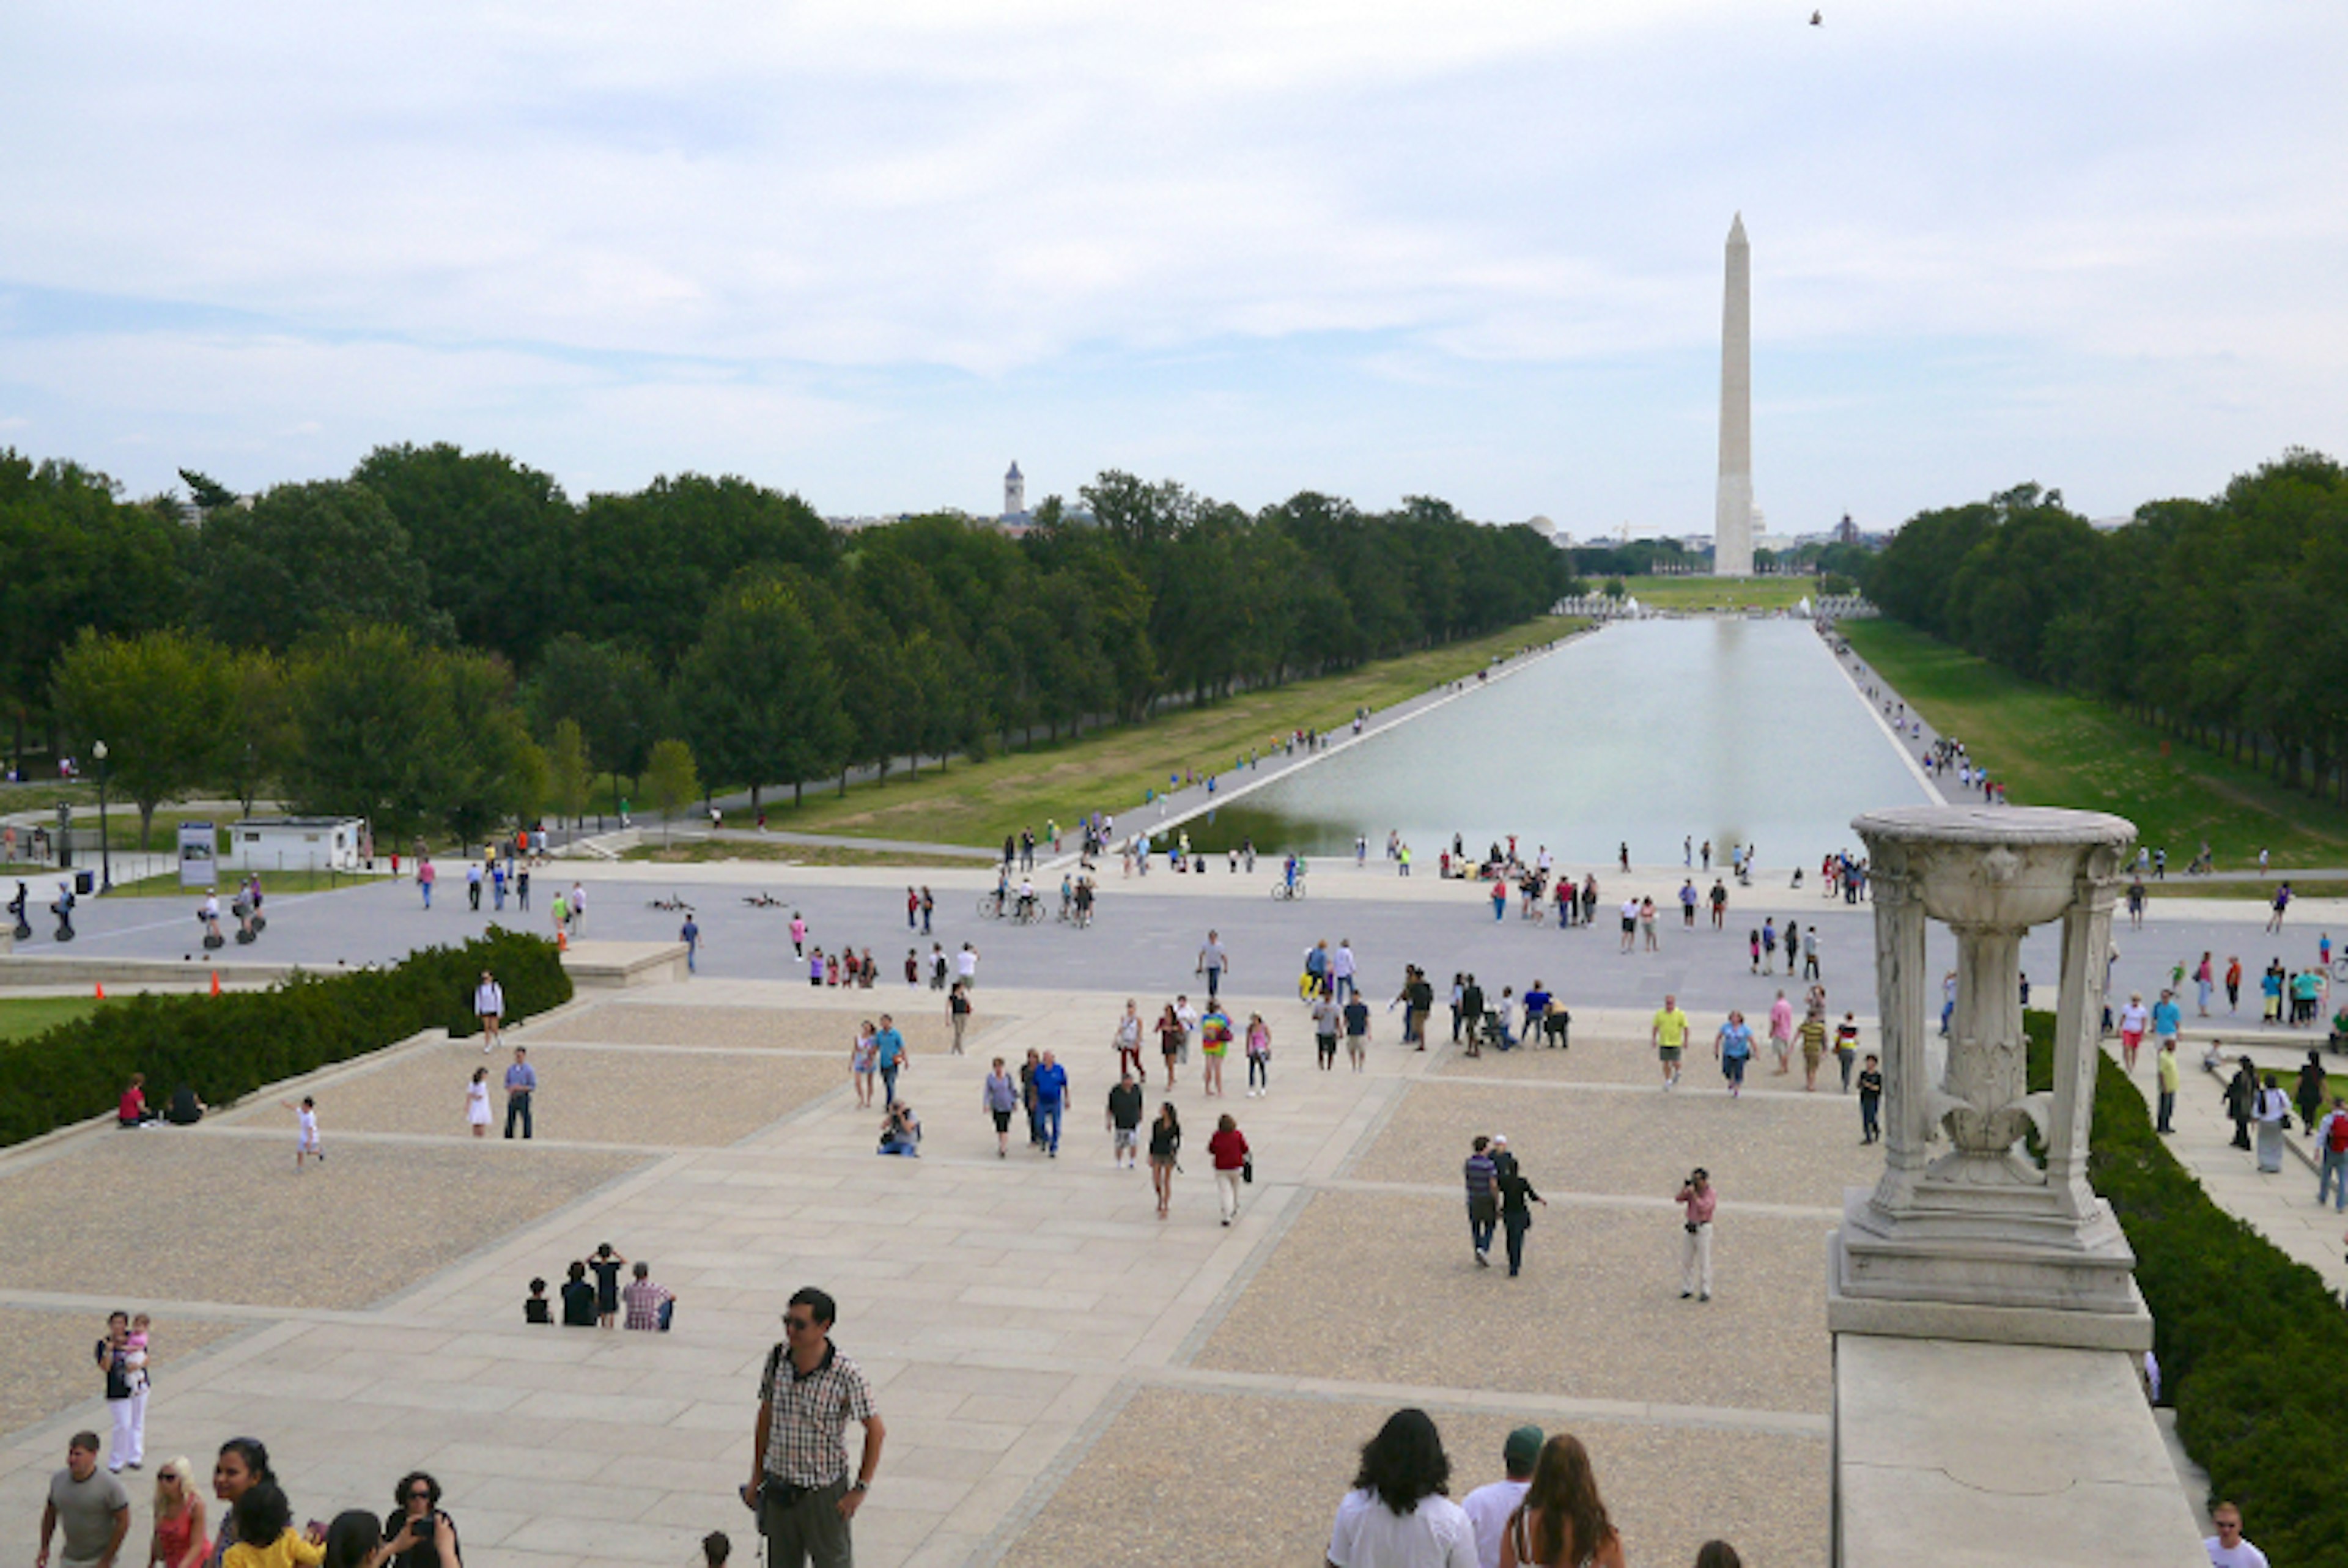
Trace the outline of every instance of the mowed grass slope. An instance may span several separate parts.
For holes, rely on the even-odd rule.
[[[1844,622],[1840,629],[1857,652],[1877,669],[1940,733],[1961,738],[1972,756],[2006,783],[2013,803],[2108,811],[2136,822],[2146,847],[2166,849],[2174,878],[2206,839],[2221,871],[2253,868],[2260,847],[2270,850],[2275,866],[2348,866],[2348,810],[2272,783],[2261,771],[2200,749],[2096,701],[2024,680],[1995,665],[1902,624],[1888,620]]]
[[[1778,577],[1737,579],[1709,577],[1640,577],[1624,578],[1625,594],[1649,608],[1685,611],[1791,609],[1803,598],[1816,595],[1816,579],[1807,576]],[[1603,579],[1592,580],[1592,588],[1602,586]]]
[[[1563,618],[1542,618],[1487,637],[1376,662],[1345,673],[1252,692],[1141,723],[1091,733],[1076,742],[996,755],[982,763],[957,762],[942,773],[932,765],[915,779],[898,774],[880,784],[851,786],[845,796],[810,787],[804,806],[794,810],[788,789],[766,793],[770,828],[999,847],[1004,835],[1056,819],[1066,829],[1091,809],[1125,814],[1140,807],[1146,789],[1164,790],[1169,774],[1189,767],[1201,774],[1228,772],[1240,755],[1299,728],[1328,730],[1350,722],[1357,706],[1378,710],[1484,668],[1491,658],[1553,641],[1587,623]]]

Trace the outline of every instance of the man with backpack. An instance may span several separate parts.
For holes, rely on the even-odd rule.
[[[2318,1203],[2320,1207],[2329,1195],[2334,1200],[2335,1212],[2348,1211],[2348,1104],[2336,1095],[2332,1102],[2332,1109],[2318,1126],[2316,1133],[2321,1166]]]

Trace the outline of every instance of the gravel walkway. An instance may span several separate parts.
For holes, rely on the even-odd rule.
[[[1135,1395],[1004,1559],[1017,1568],[1161,1568],[1179,1563],[1298,1564],[1323,1561],[1335,1505],[1352,1481],[1361,1445],[1376,1433],[1391,1405],[1247,1397],[1145,1389]],[[1580,1422],[1566,1430],[1535,1420],[1550,1430],[1570,1430],[1589,1447],[1601,1493],[1632,1563],[1685,1564],[1705,1540],[1719,1536],[1735,1545],[1748,1568],[1820,1563],[1827,1554],[1829,1460],[1825,1440],[1727,1431]],[[1514,1419],[1433,1409],[1454,1468],[1450,1491],[1456,1499],[1502,1474],[1498,1450]]]
[[[104,1314],[0,1307],[0,1434],[15,1431],[101,1396],[103,1383],[91,1364],[91,1348],[107,1330]],[[149,1346],[149,1372],[158,1388],[168,1386],[173,1363],[249,1325],[221,1321],[190,1320],[163,1316],[155,1326]],[[103,1438],[108,1431],[105,1410],[98,1409],[90,1420]]]
[[[734,1052],[703,1054],[658,1050],[566,1049],[557,1040],[530,1037],[530,1060],[541,1082],[533,1102],[535,1137],[582,1142],[705,1146],[732,1143],[850,1081],[845,1051],[836,1064],[807,1058]],[[472,1042],[460,1042],[415,1052],[372,1072],[326,1086],[318,1092],[321,1119],[327,1130],[467,1136],[465,1092],[472,1072],[487,1066],[493,1122],[487,1141],[500,1142],[505,1112],[502,1076],[512,1058],[509,1050],[487,1056]],[[231,1126],[283,1122],[287,1114],[271,1103],[240,1110],[226,1119]]]
[[[355,1308],[399,1293],[477,1248],[643,1164],[627,1154],[541,1149],[510,1159],[499,1150],[337,1141],[332,1100],[321,1108],[327,1162],[294,1174],[290,1115],[283,1142],[200,1132],[108,1134],[66,1154],[0,1175],[0,1235],[7,1237],[7,1283],[15,1289],[307,1307]]]
[[[1504,1132],[1537,1190],[1673,1197],[1689,1169],[1703,1164],[1727,1203],[1743,1201],[1839,1209],[1846,1186],[1873,1184],[1883,1170],[1880,1148],[1859,1145],[1856,1099],[1836,1105],[1776,1102],[1757,1096],[1736,1102],[1718,1091],[1575,1092],[1462,1083],[1446,1080],[1416,1085],[1405,1096],[1374,1145],[1346,1174],[1356,1179],[1457,1185],[1475,1134]]]
[[[1716,1296],[1704,1305],[1678,1299],[1680,1230],[1673,1214],[1558,1206],[1536,1213],[1522,1277],[1509,1279],[1499,1248],[1490,1269],[1474,1265],[1462,1202],[1393,1194],[1332,1192],[1317,1194],[1196,1358],[1200,1366],[1224,1370],[1783,1411],[1823,1412],[1829,1408],[1830,1342],[1825,1328],[1824,1223],[1738,1214],[1725,1202],[1715,1241]]]

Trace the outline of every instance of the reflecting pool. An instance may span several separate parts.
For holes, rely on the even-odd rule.
[[[1543,843],[1567,864],[1612,863],[1623,842],[1638,864],[1677,864],[1684,837],[1713,844],[1717,866],[1733,844],[1754,843],[1761,866],[1812,866],[1828,850],[1858,847],[1847,824],[1863,810],[1929,801],[1923,785],[1806,621],[1692,619],[1615,623],[1488,685],[1187,825],[1194,844],[1212,851],[1251,835],[1260,849],[1350,854],[1357,833],[1380,855],[1390,829],[1403,834],[1423,875],[1458,834],[1472,855],[1514,833],[1527,855]]]

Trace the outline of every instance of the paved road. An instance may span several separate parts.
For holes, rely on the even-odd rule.
[[[985,876],[945,869],[907,874],[932,885],[939,906],[932,936],[906,930],[903,884],[890,871],[716,867],[582,867],[592,938],[673,939],[682,917],[646,904],[675,893],[694,903],[707,942],[703,969],[715,979],[797,979],[787,927],[793,907],[808,916],[814,944],[871,948],[886,983],[900,986],[907,947],[978,945],[981,984],[1124,989],[1149,997],[1192,987],[1197,949],[1210,926],[1220,931],[1241,986],[1285,989],[1312,941],[1351,939],[1373,994],[1392,995],[1405,961],[1423,964],[1441,986],[1455,970],[1475,970],[1491,992],[1543,979],[1572,1007],[1650,1007],[1668,989],[1697,1010],[1765,1007],[1785,978],[1751,975],[1745,936],[1766,914],[1818,927],[1833,1005],[1874,1012],[1872,910],[1782,889],[1738,889],[1725,932],[1680,930],[1675,907],[1663,917],[1659,952],[1622,954],[1613,907],[1601,902],[1598,928],[1564,930],[1509,917],[1497,922],[1478,888],[1334,865],[1314,875],[1315,894],[1299,904],[1272,901],[1269,864],[1254,875],[1121,879],[1111,870],[1096,925],[1082,932],[1053,922],[1024,928],[974,913]],[[463,940],[499,918],[518,928],[551,931],[545,906],[556,883],[541,873],[534,911],[469,912],[462,886],[443,883],[436,909],[424,911],[412,885],[389,883],[270,901],[271,927],[261,945],[219,955],[332,967],[393,960],[417,947]],[[2172,962],[2238,954],[2253,978],[2274,954],[2291,963],[2312,962],[2322,919],[2338,914],[2337,935],[2348,938],[2348,907],[2324,902],[2277,938],[2259,930],[2256,906],[2199,900],[2156,905],[2140,931],[2120,925],[2114,989],[2156,994]],[[85,901],[73,958],[201,958],[191,900]],[[2045,927],[2024,947],[2024,970],[2050,981],[2057,970],[2057,927]],[[1629,886],[1667,900],[1679,883],[1675,869],[1636,874]],[[793,902],[781,909],[752,909],[742,900],[762,887]],[[1954,941],[1936,927],[1931,962],[1952,968]],[[56,951],[45,917],[21,955]],[[1625,884],[1618,877],[1601,890],[1617,897]]]

